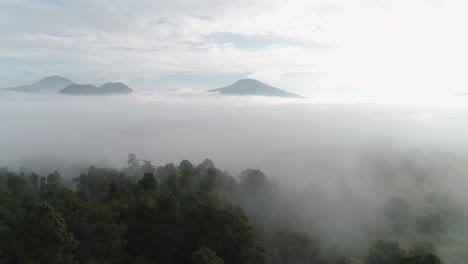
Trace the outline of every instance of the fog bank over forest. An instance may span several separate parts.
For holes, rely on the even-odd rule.
[[[321,104],[299,99],[299,100],[252,97],[224,97],[199,93],[182,92],[168,95],[148,94],[137,94],[129,96],[94,97],[66,97],[58,95],[29,95],[4,93],[0,98],[0,120],[3,124],[0,134],[0,157],[5,166],[25,166],[39,158],[57,159],[61,162],[80,160],[84,163],[102,163],[113,166],[122,166],[129,152],[157,163],[175,162],[184,158],[197,162],[210,157],[220,166],[234,173],[248,167],[263,169],[274,174],[284,169],[296,171],[299,177],[305,173],[314,174],[321,169],[323,174],[344,174],[340,169],[348,170],[363,154],[376,151],[387,157],[405,150],[465,154],[468,149],[468,144],[463,144],[468,130],[468,114],[460,107],[439,107],[435,108],[398,105],[346,104]],[[317,177],[307,176],[311,180]]]
[[[0,132],[0,159],[4,165],[13,168],[23,167],[45,174],[57,169],[65,176],[74,177],[93,164],[121,168],[125,163],[128,153],[135,153],[139,158],[149,160],[158,165],[179,161],[185,159],[197,163],[209,157],[220,167],[235,175],[247,168],[258,168],[285,186],[304,186],[308,184],[335,185],[343,180],[350,182],[357,191],[373,187],[366,176],[373,173],[371,163],[385,161],[395,167],[408,160],[420,164],[430,159],[430,166],[443,166],[448,162],[455,166],[464,166],[468,151],[468,144],[464,144],[468,129],[468,115],[463,107],[437,107],[365,104],[323,104],[301,99],[284,99],[253,97],[227,97],[186,91],[171,94],[138,93],[130,96],[90,97],[68,97],[57,95],[29,95],[6,93],[0,97],[0,120],[4,125]],[[459,171],[448,175],[434,175],[435,180],[440,182],[439,188],[462,189],[468,185],[446,181],[452,177],[464,178]],[[431,169],[429,173],[438,174],[437,169]]]
[[[221,169],[236,177],[244,170],[250,168],[262,170],[272,182],[269,191],[278,189],[266,205],[251,203],[247,197],[243,206],[255,224],[269,218],[279,223],[292,222],[294,226],[320,236],[325,246],[338,240],[348,252],[362,252],[362,249],[353,249],[354,242],[381,237],[398,239],[405,248],[405,238],[433,243],[448,264],[467,259],[463,249],[468,243],[456,234],[467,234],[468,228],[465,224],[468,180],[468,145],[465,138],[468,133],[468,114],[462,106],[438,107],[372,104],[317,103],[306,99],[282,99],[251,97],[232,97],[182,91],[174,94],[137,93],[127,96],[70,97],[59,95],[34,95],[5,93],[0,96],[0,161],[11,170],[34,171],[44,176],[57,169],[66,179],[77,177],[92,165],[119,168],[125,167],[128,153],[135,153],[138,157],[159,166],[187,159],[197,164],[209,158]],[[420,219],[415,224],[406,219]],[[358,246],[365,249],[367,241]],[[437,221],[439,215],[443,217],[442,223]],[[407,226],[414,226],[419,233]],[[406,231],[399,230],[401,224]]]

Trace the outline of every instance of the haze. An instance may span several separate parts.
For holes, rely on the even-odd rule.
[[[34,95],[15,93],[4,93],[0,98],[0,116],[4,126],[0,132],[1,145],[0,156],[3,163],[12,164],[28,157],[51,155],[61,159],[81,157],[87,161],[107,162],[112,165],[122,165],[128,152],[134,152],[143,158],[164,163],[185,158],[196,161],[209,157],[227,169],[238,170],[250,167],[265,169],[277,163],[279,169],[291,162],[299,163],[325,155],[347,155],[357,157],[365,151],[380,148],[391,150],[403,150],[415,148],[430,152],[434,151],[462,153],[468,149],[462,142],[468,128],[465,107],[440,107],[366,104],[343,104],[319,103],[301,99],[223,96],[204,93],[182,92],[169,94],[137,93],[129,96],[91,97],[70,97],[58,95]],[[271,162],[262,168],[262,163]]]

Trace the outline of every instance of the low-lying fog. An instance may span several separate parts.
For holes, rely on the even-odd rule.
[[[4,93],[0,96],[0,160],[3,166],[28,166],[33,169],[41,169],[41,161],[91,164],[96,163],[119,167],[123,166],[129,152],[134,153],[139,157],[150,160],[158,165],[187,159],[197,162],[210,157],[219,167],[234,173],[249,167],[258,168],[279,179],[300,179],[310,182],[345,176],[355,170],[367,155],[390,158],[398,152],[410,150],[434,156],[436,152],[457,154],[461,157],[468,153],[468,111],[461,107],[411,107],[398,105],[344,104],[323,104],[302,100],[262,98],[256,97],[247,98],[188,93],[179,93],[164,95],[139,93],[128,96],[83,96],[39,95]]]
[[[130,96],[87,96],[35,95],[8,93],[0,95],[0,164],[15,168],[21,166],[44,173],[48,173],[53,165],[63,170],[63,174],[73,174],[72,168],[94,164],[120,167],[124,166],[128,153],[133,153],[158,165],[187,159],[197,163],[206,158],[212,159],[217,166],[235,175],[246,168],[259,168],[279,181],[292,184],[321,183],[336,179],[362,176],[356,174],[362,167],[366,159],[396,159],[399,155],[433,158],[438,155],[454,163],[447,152],[463,159],[468,152],[468,112],[460,107],[410,107],[399,105],[344,104],[319,104],[305,100],[229,97],[188,92],[165,95],[151,94],[134,94]],[[454,188],[463,187],[458,184],[450,186]]]

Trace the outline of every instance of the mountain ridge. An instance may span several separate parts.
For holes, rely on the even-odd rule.
[[[113,83],[107,82],[99,87],[89,84],[71,84],[67,86],[63,89],[58,92],[59,94],[76,95],[96,95],[119,94],[127,94],[133,91],[130,87],[120,82]]]
[[[0,90],[5,91],[19,92],[28,93],[54,93],[76,95],[96,95],[119,94],[127,94],[134,91],[129,87],[123,83],[119,82],[108,82],[98,87],[94,85],[90,84],[80,84],[70,80],[70,79],[61,76],[55,75],[51,75],[53,76],[48,76],[34,83],[10,88],[5,88]]]
[[[76,83],[64,77],[53,75],[54,76],[49,76],[42,79],[34,83],[28,85],[24,85],[10,88],[5,88],[6,90],[20,92],[30,93],[51,92],[57,92],[71,84],[75,84]]]

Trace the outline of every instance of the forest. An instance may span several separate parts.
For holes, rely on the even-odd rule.
[[[150,161],[140,160],[133,154],[129,154],[127,164],[122,170],[92,166],[84,173],[72,179],[66,179],[56,171],[48,175],[39,175],[25,169],[15,172],[4,168],[0,170],[0,263],[128,263],[251,264],[350,264],[354,263],[377,264],[432,264],[443,263],[435,246],[428,240],[399,243],[399,237],[416,232],[425,236],[446,231],[447,221],[443,216],[436,214],[411,220],[409,203],[401,198],[390,199],[382,209],[382,215],[389,227],[387,233],[373,236],[366,230],[365,241],[333,241],[300,221],[301,217],[295,208],[293,199],[286,198],[274,180],[270,179],[260,170],[250,169],[245,170],[235,177],[219,169],[208,158],[196,166],[186,159],[176,165],[154,166]],[[359,249],[353,248],[354,243],[360,243]]]

